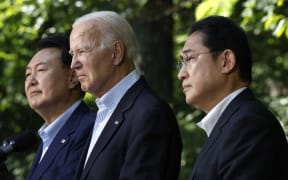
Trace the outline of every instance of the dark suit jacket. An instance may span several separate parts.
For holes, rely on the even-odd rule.
[[[251,91],[248,88],[238,95],[227,107],[217,123],[211,134],[205,143],[191,174],[189,180],[200,180],[288,180],[287,166],[288,164],[288,145],[283,130],[278,121],[259,101],[255,99]]]
[[[38,163],[41,156],[42,150],[42,142],[39,147],[34,159],[33,164],[27,179],[30,180],[72,180],[74,175],[82,153],[84,145],[89,137],[91,131],[96,117],[96,113],[92,111],[91,112],[83,101],[75,110],[70,117],[57,134],[51,144],[48,150],[41,161],[40,164]]]
[[[76,175],[75,179],[88,180],[176,180],[179,173],[182,145],[181,139],[176,119],[168,104],[159,99],[148,87],[143,77],[139,79],[127,92],[120,101],[99,138],[88,160],[84,170],[82,171],[86,155],[85,152],[81,159],[80,166]],[[88,150],[89,143],[86,144],[86,152]]]

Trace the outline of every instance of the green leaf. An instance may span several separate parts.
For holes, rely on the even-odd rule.
[[[235,3],[239,2],[237,1],[239,0],[206,0],[199,4],[196,9],[195,14],[196,20],[201,19],[207,16],[214,15],[220,15],[229,17],[232,14]]]
[[[273,36],[274,35],[277,37],[279,37],[284,33],[285,29],[285,23],[287,26],[287,22],[286,19],[282,18],[284,19],[281,19],[278,23],[276,28],[273,32]]]

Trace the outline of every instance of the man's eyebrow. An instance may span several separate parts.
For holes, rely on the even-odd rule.
[[[45,62],[38,62],[38,63],[34,65],[37,66],[48,64]],[[31,68],[30,66],[26,66],[26,70],[28,69],[32,69]]]
[[[188,49],[186,49],[181,52],[182,53],[187,53],[193,51],[191,52],[195,52],[196,51],[190,48]]]

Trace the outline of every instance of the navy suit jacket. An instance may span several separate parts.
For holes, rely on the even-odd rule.
[[[288,180],[287,166],[288,162],[288,144],[283,130],[278,120],[257,100],[255,98],[250,90],[246,89],[241,93],[229,104],[216,124],[211,134],[204,144],[201,152],[195,164],[189,179],[192,180]]]
[[[27,180],[72,180],[74,175],[82,153],[84,145],[89,137],[91,131],[97,114],[89,109],[83,101],[75,110],[70,117],[57,134],[51,144],[48,150],[44,156],[40,163],[39,162],[42,152],[42,142],[40,145],[36,154],[30,171]]]
[[[182,144],[178,126],[175,116],[168,104],[159,99],[148,87],[146,82],[143,77],[130,88],[120,101],[118,105],[96,143],[84,169],[83,166],[87,152],[84,153],[75,177],[76,180],[135,180],[177,180],[180,167]],[[86,152],[89,145],[89,141],[86,146]]]

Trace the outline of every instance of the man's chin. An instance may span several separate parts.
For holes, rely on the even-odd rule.
[[[87,92],[88,92],[89,89],[87,85],[85,84],[81,84],[81,87],[82,91]]]
[[[185,100],[186,102],[186,104],[193,105],[193,99],[190,98],[186,96]]]

